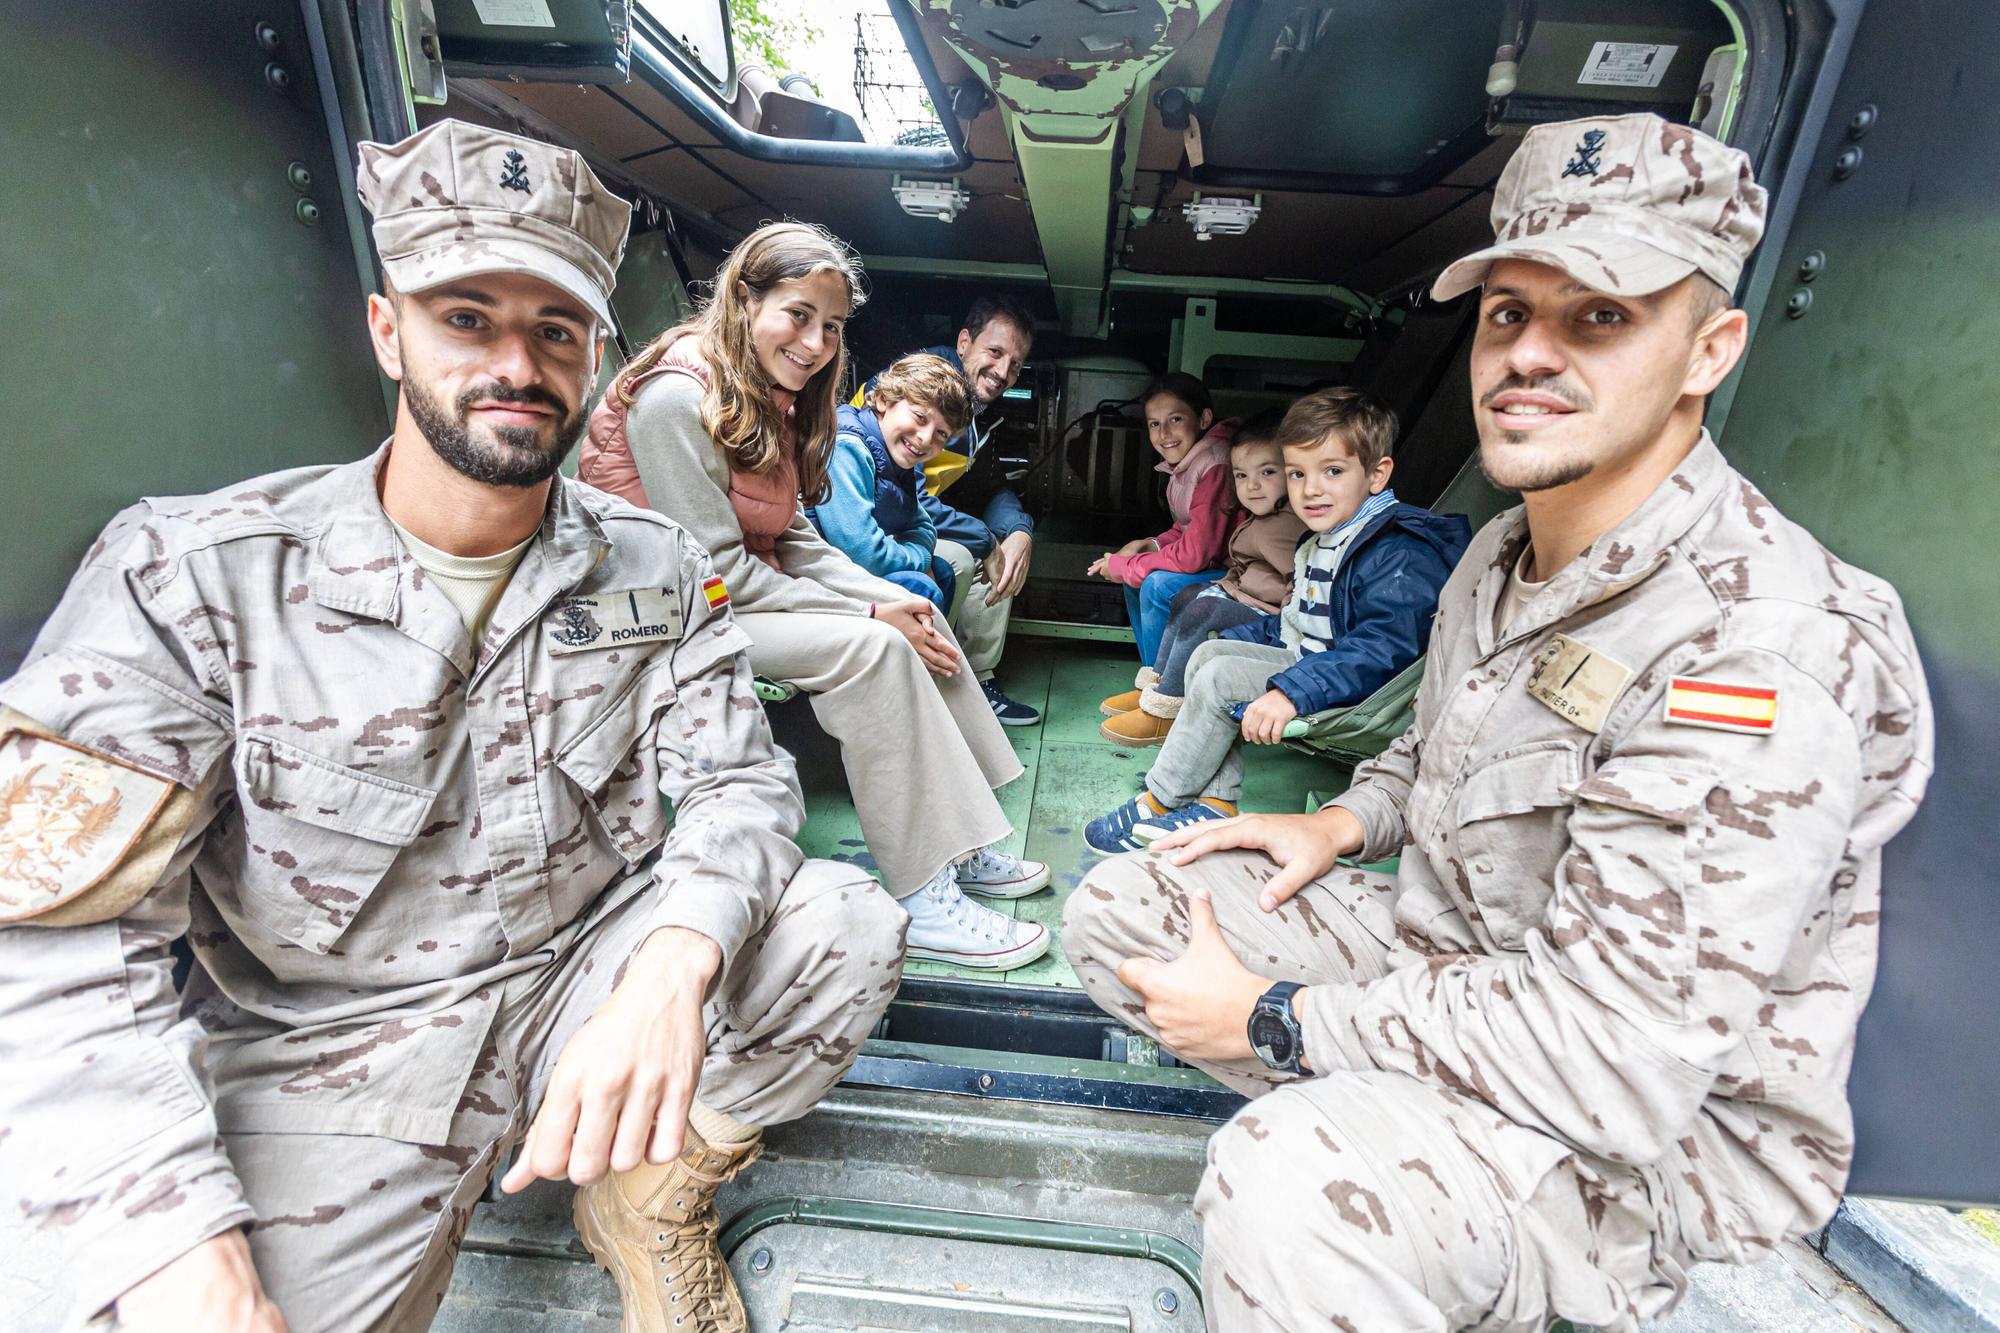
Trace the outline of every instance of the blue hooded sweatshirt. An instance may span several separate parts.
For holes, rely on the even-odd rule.
[[[1333,642],[1325,651],[1304,654],[1294,665],[1270,677],[1266,687],[1281,690],[1302,716],[1364,700],[1426,652],[1440,592],[1472,537],[1470,525],[1462,515],[1441,515],[1414,505],[1399,502],[1370,518],[1348,546],[1332,580],[1327,601],[1303,608],[1332,622]],[[1280,614],[1268,614],[1222,632],[1222,638],[1284,648]],[[1293,590],[1294,598],[1310,595],[1306,589],[1325,585],[1302,580]]]
[[[884,577],[896,573],[929,573],[938,535],[920,501],[921,481],[919,469],[898,467],[889,455],[881,426],[872,408],[839,407],[835,440],[829,460],[829,492],[826,500],[806,511],[825,539],[869,572]]]
[[[1033,522],[1018,496],[1004,485],[998,458],[990,454],[980,457],[985,441],[976,419],[944,447],[972,459],[966,474],[953,485],[952,492],[962,503],[981,506],[976,515],[925,491],[919,498],[940,540],[950,540],[965,546],[974,556],[983,558],[1004,538],[1016,532],[1033,533]],[[963,365],[952,344],[940,344],[918,350],[945,359],[963,374]],[[861,401],[865,403],[876,382],[872,376],[862,390]]]

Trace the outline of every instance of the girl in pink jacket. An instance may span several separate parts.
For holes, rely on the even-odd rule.
[[[1151,444],[1162,459],[1156,470],[1168,474],[1167,498],[1174,526],[1153,538],[1136,540],[1095,560],[1086,573],[1123,583],[1128,613],[1142,661],[1149,664],[1155,659],[1174,595],[1191,584],[1215,581],[1223,576],[1222,558],[1229,528],[1227,493],[1232,483],[1227,453],[1238,422],[1233,418],[1216,422],[1206,387],[1193,376],[1177,372],[1158,377],[1145,391],[1144,407]]]

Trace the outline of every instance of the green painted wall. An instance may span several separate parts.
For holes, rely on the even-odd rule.
[[[388,419],[362,325],[362,297],[298,5],[213,0],[196,7],[110,0],[86,5],[0,6],[0,125],[5,125],[5,185],[0,198],[0,394],[12,438],[0,456],[0,491],[9,509],[0,540],[0,673],[12,669],[97,528],[137,496],[202,490],[268,470],[365,454],[387,433]],[[286,177],[289,164],[303,162],[312,179],[303,195]],[[298,221],[298,202],[310,198],[322,213],[316,228]],[[278,48],[267,52],[256,39],[260,21],[274,25]],[[271,63],[286,71],[283,91],[266,78]]]

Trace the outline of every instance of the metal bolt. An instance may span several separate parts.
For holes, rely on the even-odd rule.
[[[296,190],[303,192],[310,188],[312,181],[310,170],[302,162],[294,161],[287,166],[286,175],[289,182]]]
[[[1801,259],[1798,269],[1798,277],[1801,282],[1810,283],[1825,270],[1826,258],[1823,251],[1814,250]]]
[[[753,1272],[759,1274],[767,1272],[772,1267],[773,1259],[771,1251],[767,1248],[759,1248],[753,1254],[750,1260],[750,1267]]]
[[[260,22],[254,27],[255,39],[259,47],[268,53],[274,53],[282,46],[281,38],[276,28],[268,22]]]
[[[315,227],[319,225],[321,218],[321,211],[315,202],[310,199],[300,199],[295,206],[295,217],[300,223],[309,227]]]
[[[1802,318],[1811,307],[1814,298],[1811,289],[1800,287],[1790,296],[1786,305],[1787,318],[1796,319]]]
[[[1863,160],[1863,150],[1858,146],[1850,145],[1842,150],[1836,157],[1833,174],[1835,180],[1844,180],[1853,175]]]
[[[977,1080],[977,1086],[982,1092],[989,1091],[993,1088],[995,1080],[990,1073],[981,1073]]]
[[[1170,1289],[1162,1288],[1157,1291],[1154,1298],[1155,1307],[1162,1315],[1171,1316],[1176,1314],[1179,1308],[1179,1300],[1177,1294]]]
[[[274,89],[282,93],[289,91],[292,83],[292,75],[286,67],[276,62],[271,62],[266,65],[264,72],[267,83]]]
[[[1850,139],[1857,141],[1864,137],[1872,127],[1879,115],[1878,108],[1871,102],[1860,107],[1850,119],[1847,128],[1847,134]]]

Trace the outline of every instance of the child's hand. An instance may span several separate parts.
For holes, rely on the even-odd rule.
[[[1281,741],[1286,724],[1298,716],[1297,708],[1282,691],[1274,688],[1269,690],[1246,707],[1241,724],[1241,733],[1244,741],[1255,744],[1274,744]]]
[[[1127,556],[1157,552],[1159,548],[1155,540],[1144,538],[1132,540],[1120,548],[1117,554]]]
[[[1093,562],[1086,570],[1086,576],[1102,577],[1108,580],[1113,578],[1109,570],[1108,563],[1112,557],[1112,553],[1106,553]]]

